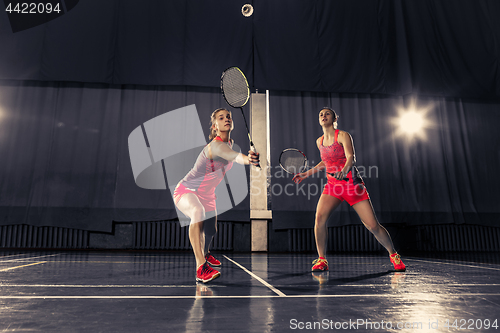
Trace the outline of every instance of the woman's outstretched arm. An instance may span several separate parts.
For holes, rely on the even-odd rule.
[[[225,143],[218,141],[210,143],[213,157],[217,156],[229,161],[232,161],[243,165],[247,165],[251,164],[256,165],[259,163],[259,154],[249,151],[249,155],[245,155],[241,153],[235,151],[229,147]]]

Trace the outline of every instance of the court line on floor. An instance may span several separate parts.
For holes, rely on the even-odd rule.
[[[63,258],[60,260],[53,260],[50,262],[57,263],[81,263],[104,264],[148,264],[152,265],[163,264],[174,264],[191,263],[195,262],[190,260],[188,261],[160,261],[162,260],[156,261],[136,261],[132,260],[128,261],[106,261],[84,260],[66,260]],[[374,263],[373,266],[380,266],[380,263]],[[275,264],[278,265],[282,265],[284,266],[289,264],[282,263],[284,264]],[[349,264],[353,264],[356,262],[349,262]],[[363,265],[368,266],[364,262]]]
[[[70,285],[58,284],[60,285],[54,284],[49,285],[39,284],[4,284],[0,283],[0,287],[25,287],[48,288],[196,288],[196,285]],[[228,286],[220,285],[210,285],[209,288],[225,288]]]
[[[35,288],[161,288],[196,288],[196,285],[87,285],[83,284],[79,285],[75,284],[72,285],[62,284],[4,284],[0,283],[0,287],[5,287],[18,288],[22,287]],[[447,287],[495,287],[500,286],[500,284],[448,284],[442,283],[444,284],[425,284],[428,286],[432,286],[432,287],[445,285]],[[337,285],[334,287],[361,287],[359,288],[368,287],[370,288],[375,287],[386,287],[391,285],[389,284],[382,283],[380,284],[353,284]],[[317,284],[303,285],[274,285],[274,287],[282,287],[289,288],[317,286]],[[225,288],[228,286],[222,285],[209,285],[210,288]]]
[[[8,255],[4,256],[0,256],[0,258],[4,258],[17,256],[26,255],[26,253],[20,253],[22,254]]]
[[[26,267],[36,265],[42,264],[47,262],[48,261],[44,261],[42,262],[38,262],[24,265],[13,267],[2,269],[0,269],[0,273],[1,272],[12,270],[14,269]]]
[[[14,259],[2,261],[0,261],[0,263],[12,262],[19,261],[29,260],[38,258],[42,258],[46,257],[57,256],[61,254],[59,252],[58,254],[48,255],[32,257],[28,257],[24,258]]]
[[[132,261],[134,260],[128,261],[98,261],[76,260],[66,260],[62,259],[64,260],[54,260],[50,262],[55,263],[80,263],[101,264],[148,264],[152,265],[165,264],[178,264],[178,262],[168,261]]]
[[[441,264],[454,265],[468,267],[473,268],[477,268],[495,270],[500,271],[500,268],[488,267],[479,266],[462,264],[458,263],[454,263],[439,261],[434,261],[418,259],[411,258],[407,258],[408,261],[416,261],[432,263],[437,264]]]
[[[368,284],[343,284],[329,285],[329,287],[333,287],[337,288],[342,287],[361,287],[359,288],[367,287],[371,288],[376,287],[389,287],[392,285],[399,285],[404,286],[407,282],[403,280],[403,281],[392,283]],[[500,284],[459,284],[437,283],[425,283],[425,286],[436,287],[452,287],[456,288],[461,287],[496,287],[500,286]],[[315,286],[319,286],[319,283],[310,283],[312,284],[296,285],[275,285],[275,287],[290,288],[308,287]]]
[[[242,269],[244,271],[257,280],[263,284],[281,297],[288,297],[284,293],[274,287],[270,284],[241,265],[235,261],[224,255],[222,256]]]
[[[0,299],[198,299],[202,298],[223,299],[250,299],[254,298],[258,299],[281,298],[394,298],[400,296],[410,299],[413,294],[396,295],[390,294],[363,294],[353,295],[347,294],[341,295],[335,294],[337,295],[288,295],[285,297],[277,295],[241,295],[225,296],[221,295],[203,296],[188,295],[184,296],[157,296],[153,295],[137,296],[85,296],[81,295],[63,296],[0,296]],[[460,297],[483,296],[500,296],[500,293],[489,294],[483,293],[463,293],[459,294],[447,294],[441,296],[448,297]]]

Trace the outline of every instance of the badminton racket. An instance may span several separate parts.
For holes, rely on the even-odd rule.
[[[242,108],[247,104],[250,96],[250,91],[247,79],[242,71],[237,67],[230,67],[223,72],[221,78],[221,90],[224,98],[229,105],[234,108],[239,108],[243,117],[247,132],[251,149],[252,151],[256,153],[256,149],[251,137],[247,122]],[[260,169],[260,163],[256,166]]]
[[[293,148],[289,148],[282,151],[279,158],[279,163],[281,168],[288,173],[294,175],[301,173],[309,169],[308,164],[308,160],[305,154],[301,151],[297,149]],[[343,178],[344,181],[348,181],[350,178]],[[333,173],[326,173],[332,176],[336,175]]]

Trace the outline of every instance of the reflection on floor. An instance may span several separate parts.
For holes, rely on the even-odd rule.
[[[480,332],[488,326],[493,330],[500,325],[500,254],[472,255],[453,254],[440,257],[420,256],[402,256],[408,268],[406,272],[394,272],[387,256],[332,254],[328,257],[330,272],[314,273],[310,271],[314,256],[303,254],[262,254],[214,253],[222,263],[221,277],[206,285],[195,283],[195,260],[190,252],[40,252],[2,251],[0,255],[0,331],[87,332],[253,332],[288,331],[301,328],[316,331],[338,330],[377,331],[449,331],[460,330],[460,326]]]

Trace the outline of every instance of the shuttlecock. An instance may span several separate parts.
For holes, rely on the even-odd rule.
[[[243,4],[242,11],[241,9],[243,15],[246,17],[250,17],[253,13],[253,6],[250,4],[245,4],[244,6]]]

